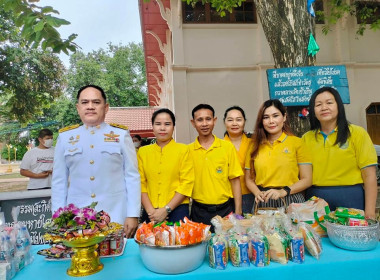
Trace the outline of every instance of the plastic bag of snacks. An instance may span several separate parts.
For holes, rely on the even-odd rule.
[[[265,235],[267,238],[269,243],[270,249],[270,256],[271,260],[282,264],[287,264],[288,260],[288,248],[289,240],[280,229],[275,227],[275,217],[273,216],[266,218],[269,227],[268,227],[266,233],[265,231]]]
[[[250,265],[250,259],[249,255],[250,249],[250,244],[248,236],[245,229],[242,229],[241,225],[238,223],[238,219],[234,216],[232,214],[229,218],[232,224],[233,224],[233,228],[229,230],[229,237],[228,241],[229,253],[230,258],[233,265],[239,267],[245,267]]]
[[[261,228],[260,226],[261,222],[261,218],[256,218],[252,226],[248,231],[248,234],[250,238],[251,246],[250,245],[251,251],[251,260],[252,264],[258,267],[261,267],[266,266],[270,264],[269,245],[268,239],[266,237],[263,233]]]
[[[251,227],[253,222],[253,218],[252,215],[246,215],[245,217],[232,213],[230,213],[230,214],[223,218],[222,217],[218,215],[214,217],[213,218],[213,219],[217,219],[220,224],[221,224],[222,228],[222,230],[226,232],[231,229],[232,229],[233,225],[230,219],[230,217],[233,217],[237,222],[241,226],[242,230],[246,232],[247,229]]]
[[[215,219],[215,216],[211,221],[215,229],[215,233],[209,241],[208,246],[209,262],[209,266],[212,268],[224,270],[227,266],[228,262],[228,242],[226,238],[226,232],[222,230],[224,229],[219,219]]]
[[[297,226],[293,225],[289,217],[288,216],[282,220],[282,224],[287,237],[288,237],[289,242],[288,247],[288,255],[290,260],[296,263],[300,264],[304,263],[304,240],[303,236],[301,232]]]
[[[287,211],[288,214],[292,219],[295,223],[301,222],[305,222],[311,225],[315,232],[321,237],[327,236],[326,228],[323,225],[324,220],[324,216],[330,213],[330,209],[327,202],[324,199],[313,196],[307,201],[303,203],[293,203],[288,206]]]
[[[298,225],[304,239],[304,244],[306,248],[311,255],[317,259],[319,259],[320,256],[322,252],[322,246],[321,241],[319,237],[313,230],[310,225],[303,222],[302,222]]]

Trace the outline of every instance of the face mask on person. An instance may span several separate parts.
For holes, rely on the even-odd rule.
[[[135,148],[139,148],[141,145],[141,143],[139,142],[133,142],[135,147]]]
[[[52,147],[53,143],[53,139],[48,139],[44,140],[44,142],[43,147],[44,145],[47,149],[48,148]]]

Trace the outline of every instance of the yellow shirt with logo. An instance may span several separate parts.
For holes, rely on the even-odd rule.
[[[214,135],[214,141],[210,148],[207,150],[202,147],[197,138],[193,143],[189,144],[190,152],[192,154],[194,161],[195,181],[192,198],[199,203],[208,204],[220,204],[224,203],[233,196],[230,180],[243,175],[243,174],[236,152],[235,148],[232,143],[219,139]]]
[[[241,167],[243,171],[244,172],[245,162],[248,149],[250,146],[252,142],[244,133],[242,136],[240,147],[239,150],[236,150],[239,160]],[[252,192],[246,187],[245,181],[245,177],[244,174],[241,176],[240,177],[240,183],[242,191],[242,195],[249,194]],[[225,135],[224,140],[227,141],[231,142],[230,138],[227,136],[229,135]]]
[[[337,129],[334,129],[329,135],[325,135],[326,139],[321,131],[318,131],[316,136],[316,131],[310,131],[304,134],[302,138],[307,147],[311,151],[313,168],[313,185],[318,186],[336,186],[353,185],[363,183],[361,172],[363,168],[377,164],[377,157],[375,149],[371,140],[367,132],[362,127],[350,124],[349,127],[351,135],[348,139],[346,143],[339,147],[339,145],[334,145],[337,137]]]
[[[141,193],[148,193],[149,198],[154,208],[161,208],[168,204],[177,192],[190,198],[192,193],[194,184],[194,163],[189,151],[189,147],[184,144],[177,143],[172,139],[168,144],[161,149],[157,144],[153,144],[141,147],[138,151],[137,157],[138,159],[138,167],[141,179]],[[189,203],[189,198],[186,198],[182,203]]]
[[[301,139],[295,136],[291,136],[283,133],[272,145],[268,142],[260,145],[258,153],[254,162],[254,165],[256,177],[255,181],[256,185],[264,187],[279,187],[290,186],[299,180],[299,165],[306,164],[311,164],[311,159],[310,155]],[[251,154],[253,150],[253,144],[252,144],[247,154],[245,165],[246,170],[251,168],[250,164]]]

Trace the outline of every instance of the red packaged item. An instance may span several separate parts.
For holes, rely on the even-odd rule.
[[[110,241],[108,238],[104,240],[99,244],[99,255],[102,256],[106,256],[110,255]]]
[[[368,226],[368,222],[366,220],[353,218],[349,218],[348,221],[348,225],[351,226]]]

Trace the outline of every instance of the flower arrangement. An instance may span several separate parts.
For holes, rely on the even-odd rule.
[[[51,222],[46,223],[44,227],[45,227],[50,234],[68,239],[69,238],[87,236],[91,236],[108,230],[110,226],[110,216],[103,210],[98,212],[94,209],[98,202],[94,202],[89,206],[83,208],[79,208],[73,204],[70,204],[63,208],[60,208],[53,214]]]

